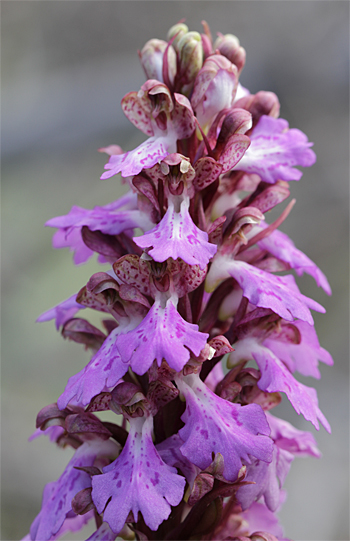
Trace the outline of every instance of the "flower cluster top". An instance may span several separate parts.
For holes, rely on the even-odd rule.
[[[117,201],[90,210],[75,206],[67,215],[48,220],[47,225],[58,229],[53,240],[55,248],[70,247],[76,264],[86,262],[95,252],[108,269],[94,274],[79,292],[39,317],[39,322],[54,319],[63,336],[92,350],[91,362],[70,378],[62,395],[38,414],[37,427],[61,446],[71,445],[77,451],[60,478],[45,487],[42,507],[26,539],[48,541],[80,528],[94,516],[97,530],[88,540],[143,539],[224,539],[273,541],[285,539],[275,514],[286,496],[282,486],[295,455],[320,456],[313,436],[268,413],[286,396],[292,406],[318,429],[320,421],[329,432],[329,424],[319,408],[315,389],[299,382],[295,373],[319,378],[318,361],[333,364],[330,355],[319,345],[310,310],[325,312],[322,306],[300,292],[292,273],[279,273],[293,269],[298,276],[307,273],[330,295],[330,287],[322,271],[278,229],[296,201],[286,204],[275,222],[268,223],[268,211],[289,198],[289,181],[301,179],[302,173],[297,166],[311,166],[316,157],[306,136],[279,117],[279,100],[273,92],[251,93],[238,82],[245,62],[245,52],[234,35],[220,35],[214,42],[206,22],[202,36],[181,22],[170,29],[166,41],[151,39],[139,54],[147,79],[140,90],[128,93],[120,103],[126,116],[147,137],[141,145],[126,153],[116,144],[99,150],[109,155],[102,180],[120,173],[130,190]],[[86,308],[103,312],[102,328],[97,328],[79,315]],[[100,420],[107,409],[117,414],[115,423]]]

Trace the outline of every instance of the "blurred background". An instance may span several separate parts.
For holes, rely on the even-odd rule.
[[[298,201],[282,229],[291,236],[298,248],[307,253],[328,276],[334,295],[329,298],[307,277],[297,280],[302,292],[326,306],[327,315],[314,314],[321,345],[333,354],[335,367],[321,366],[322,380],[299,379],[317,390],[321,409],[332,425],[333,433],[317,432],[284,401],[277,413],[301,429],[313,431],[323,455],[322,459],[295,459],[286,483],[288,498],[280,515],[287,536],[298,541],[349,540],[348,520],[349,364],[348,341],[348,280],[349,72],[349,2],[340,1],[223,1],[40,1],[1,1],[2,65],[2,404],[2,540],[18,540],[25,536],[40,507],[43,485],[60,477],[72,453],[56,448],[44,436],[28,443],[28,438],[34,430],[36,414],[45,405],[54,402],[62,392],[69,377],[79,371],[88,361],[88,355],[76,344],[64,341],[51,323],[35,324],[38,315],[78,291],[98,268],[95,260],[76,268],[68,250],[53,251],[50,240],[54,231],[43,226],[49,218],[67,213],[73,204],[89,208],[115,200],[125,190],[117,176],[105,181],[99,180],[106,158],[96,149],[116,142],[128,151],[144,139],[123,115],[119,102],[128,91],[139,89],[145,78],[136,53],[150,37],[165,39],[168,28],[185,17],[190,30],[202,31],[201,20],[207,20],[215,37],[216,32],[236,34],[247,51],[247,61],[240,80],[250,91],[269,90],[276,92],[281,102],[281,117],[307,134],[319,159],[314,167],[305,170],[300,183],[291,183],[291,193]],[[86,539],[93,530],[88,527],[83,533],[66,535],[66,539]]]

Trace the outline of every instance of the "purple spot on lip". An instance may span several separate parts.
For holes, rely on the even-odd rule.
[[[158,484],[159,484],[159,474],[158,472],[154,472],[155,476],[155,479],[151,479],[151,481],[154,487],[155,486]]]

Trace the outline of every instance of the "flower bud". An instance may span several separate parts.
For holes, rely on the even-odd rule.
[[[188,32],[182,36],[178,44],[178,50],[180,58],[180,72],[181,92],[185,94],[189,94],[195,78],[203,64],[203,49],[201,35],[197,32]]]
[[[113,389],[111,396],[110,409],[118,414],[125,414],[131,418],[142,417],[144,414],[144,409],[146,398],[138,386],[130,382],[122,382]]]
[[[240,46],[240,43],[237,37],[231,34],[224,35],[220,34],[214,44],[214,50],[219,50],[222,55],[229,59],[232,63],[236,65],[238,70],[239,75],[244,66],[246,57],[246,53],[244,48]]]
[[[167,53],[168,67],[168,76],[171,83],[174,82],[176,71],[176,54],[172,44],[168,47],[168,43],[165,41],[157,39],[150,39],[144,46],[139,55],[142,66],[148,79],[154,79],[163,82],[163,57],[165,52]],[[166,52],[167,46],[168,50]]]
[[[178,44],[181,38],[187,33],[188,33],[188,26],[182,23],[177,23],[177,24],[171,27],[168,32],[167,36],[167,40],[169,41],[175,36],[174,41],[173,39],[172,46],[174,47],[175,51],[178,51]]]
[[[245,109],[250,112],[253,118],[254,127],[262,115],[266,115],[270,116],[274,118],[278,118],[280,109],[280,104],[277,96],[273,92],[263,91],[259,91],[257,94],[253,95],[250,94],[239,99],[234,103],[234,108],[241,108]]]

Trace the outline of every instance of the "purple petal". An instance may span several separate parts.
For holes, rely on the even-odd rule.
[[[299,130],[295,129],[288,129],[288,124],[286,120],[263,115],[258,122],[251,135],[251,144],[241,160],[235,167],[235,169],[258,174],[264,182],[274,183],[278,180],[299,180],[303,174],[292,166],[310,166],[314,164],[316,160],[315,154],[309,147],[313,145],[308,140],[305,134]]]
[[[68,214],[50,219],[46,224],[47,226],[60,228],[53,237],[53,247],[58,248],[69,247],[71,251],[75,251],[74,260],[75,264],[80,264],[86,262],[95,252],[86,246],[82,238],[81,232],[82,227],[86,226],[92,231],[100,231],[105,234],[112,235],[117,235],[125,231],[133,230],[139,228],[145,231],[153,227],[153,222],[151,222],[146,213],[139,210],[137,206],[137,194],[129,192],[118,200],[104,206],[97,206],[92,209],[85,209],[74,206]]]
[[[265,503],[269,510],[274,511],[278,509],[281,497],[280,492],[291,465],[294,458],[292,454],[274,445],[273,457],[272,462],[268,464],[258,460],[252,462],[247,468],[247,474],[244,481],[251,483],[240,488],[237,493],[237,499],[241,503],[243,511],[248,509],[254,501],[264,497]]]
[[[213,244],[209,243],[207,233],[199,229],[193,222],[188,210],[189,202],[187,198],[182,201],[179,212],[176,212],[173,201],[169,200],[169,205],[166,214],[158,225],[141,237],[134,237],[135,243],[143,249],[152,248],[148,253],[155,261],[162,262],[172,257],[175,261],[178,257],[190,265],[198,265],[203,269],[216,252],[218,248]]]
[[[257,502],[253,502],[251,506],[241,516],[248,522],[249,528],[248,534],[250,535],[255,532],[258,531],[268,532],[274,535],[280,540],[283,536],[283,530],[279,523],[278,519],[263,503]]]
[[[293,324],[297,327],[300,332],[301,338],[301,342],[297,344],[278,340],[278,335],[275,340],[273,335],[264,341],[264,345],[270,349],[275,355],[287,365],[291,372],[297,371],[305,376],[311,376],[319,379],[321,376],[318,367],[318,361],[321,361],[329,365],[333,365],[333,360],[330,354],[323,348],[319,344],[316,332],[313,326],[303,321],[295,321]]]
[[[314,278],[318,286],[323,288],[325,292],[329,295],[331,294],[331,289],[326,277],[313,261],[306,256],[303,252],[297,249],[291,239],[285,234],[280,231],[275,230],[267,237],[257,243],[262,249],[267,251],[279,259],[289,264],[296,272],[300,276],[305,272]],[[263,229],[267,227],[267,225],[262,223],[257,227]]]
[[[106,179],[111,177],[120,172],[122,177],[126,177],[136,175],[141,172],[142,169],[150,168],[167,156],[172,151],[171,147],[173,147],[176,142],[176,134],[170,134],[172,135],[160,136],[155,136],[151,137],[133,150],[121,155],[114,155],[110,157],[109,162],[104,166],[108,171],[101,175],[101,179]]]
[[[60,426],[50,426],[44,430],[41,430],[41,428],[37,428],[34,432],[28,439],[28,441],[32,441],[37,438],[43,435],[45,435],[49,437],[51,442],[56,442],[59,437],[65,432],[64,428]]]
[[[117,538],[118,534],[113,532],[107,523],[104,522],[87,540],[88,541],[113,541]]]
[[[156,446],[158,452],[163,461],[170,466],[174,466],[180,470],[186,478],[190,486],[192,487],[196,477],[200,473],[200,469],[192,463],[184,456],[182,454],[180,449],[184,442],[177,433],[162,442]]]
[[[251,463],[250,455],[254,457],[267,462],[271,461],[273,444],[271,439],[267,437],[270,432],[263,410],[256,404],[251,404],[243,407],[220,398],[208,389],[200,379],[198,374],[193,374],[181,378],[177,376],[176,381],[180,391],[186,399],[186,409],[181,419],[186,425],[178,432],[184,443],[180,449],[182,454],[203,470],[209,466],[213,460],[212,454],[221,453],[224,458],[224,477],[229,481],[235,480],[242,465],[242,460]]]
[[[313,325],[313,320],[309,308],[311,308],[320,312],[325,312],[324,308],[315,301],[301,294],[297,288],[294,278],[290,275],[284,276],[279,276],[273,275],[243,261],[236,261],[226,256],[218,256],[213,262],[207,277],[207,288],[211,291],[215,288],[218,283],[227,277],[231,276],[236,279],[243,292],[243,296],[247,297],[252,304],[256,306],[270,309],[287,321],[293,321],[296,317]]]
[[[176,469],[165,464],[160,457],[152,441],[152,416],[130,419],[130,432],[125,446],[119,457],[111,464],[105,468],[102,475],[94,476],[92,480],[92,498],[100,514],[104,509],[104,519],[115,533],[121,530],[130,511],[132,511],[136,522],[140,510],[147,525],[154,531],[170,514],[172,506],[178,505],[182,498],[186,479],[176,474]]]
[[[100,442],[86,442],[78,448],[62,475],[57,481],[47,484],[44,490],[43,496],[42,509],[32,524],[30,529],[30,533],[32,541],[47,541],[57,534],[65,521],[67,514],[72,510],[71,503],[74,496],[81,490],[91,486],[91,477],[85,471],[75,469],[78,467],[92,466],[100,450]]]
[[[131,327],[124,324],[116,328],[110,333],[97,353],[92,358],[90,362],[80,372],[69,378],[67,385],[62,395],[58,398],[57,402],[59,409],[64,409],[69,403],[84,407],[89,404],[92,398],[101,392],[115,386],[128,370],[128,364],[122,361],[117,345],[119,339],[122,332],[126,332]],[[134,324],[138,324],[136,320]]]
[[[54,319],[57,331],[61,325],[63,325],[70,319],[80,310],[84,309],[86,307],[76,302],[76,293],[69,298],[50,309],[39,316],[36,321],[39,322],[45,322]]]
[[[94,518],[94,511],[92,510],[87,513],[83,515],[78,515],[70,516],[68,515],[59,531],[55,535],[51,537],[50,541],[55,541],[63,536],[69,532],[76,532],[81,530],[88,522]]]
[[[45,226],[63,228],[65,229],[70,227],[86,217],[91,212],[87,209],[77,206],[73,206],[68,214],[66,215],[59,216],[52,218],[45,223]]]
[[[318,418],[327,431],[331,431],[329,423],[318,407],[317,394],[315,390],[300,383],[295,379],[283,362],[274,355],[268,348],[261,345],[253,338],[248,338],[235,343],[235,351],[230,354],[230,359],[235,363],[239,360],[253,358],[256,362],[262,374],[257,386],[263,391],[270,392],[284,392],[287,396],[297,413],[303,415],[305,419],[311,421],[317,430],[319,429]]]
[[[299,430],[286,421],[275,417],[268,412],[266,414],[271,430],[271,437],[275,442],[277,446],[288,451],[296,456],[312,456],[319,458],[321,454],[317,447],[316,440],[310,432]]]
[[[70,248],[70,251],[74,252],[74,256],[73,259],[75,264],[79,265],[89,260],[94,254],[93,250],[92,250],[83,242],[81,234],[81,227],[77,228],[73,228],[66,229],[59,229],[53,236],[52,240],[52,244],[55,249]]]
[[[205,380],[205,383],[210,390],[214,392],[219,382],[221,382],[225,375],[223,370],[222,363],[218,362],[210,372]]]
[[[96,206],[92,209],[86,209],[81,207],[73,206],[68,214],[52,218],[46,222],[46,226],[66,229],[75,226],[81,226],[85,225],[92,227],[97,219],[101,221],[110,213],[117,213],[115,212],[123,208],[122,212],[133,210],[137,210],[137,195],[131,191],[129,191],[119,199],[104,206]],[[116,229],[112,229],[111,234],[118,234],[122,229],[118,230],[118,225],[113,225]],[[106,233],[110,232],[110,229],[102,231]],[[103,223],[100,225],[108,225],[107,223]],[[95,229],[99,229],[97,226]]]
[[[190,349],[196,357],[204,347],[209,335],[198,331],[198,325],[187,323],[179,314],[170,298],[163,309],[160,301],[156,300],[149,312],[137,328],[119,337],[117,347],[126,367],[130,366],[134,372],[140,375],[144,374],[150,367],[155,359],[159,367],[164,357],[169,366],[179,372],[190,358]]]

